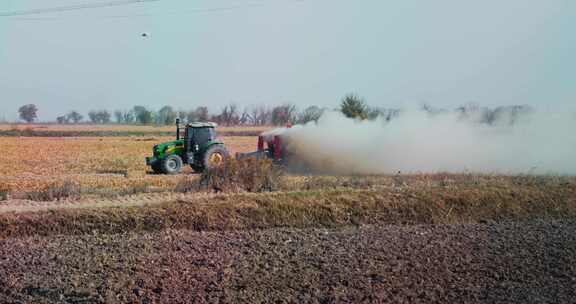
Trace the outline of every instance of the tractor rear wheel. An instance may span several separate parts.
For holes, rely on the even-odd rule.
[[[203,162],[204,168],[202,169],[208,169],[216,167],[220,165],[229,157],[229,153],[227,149],[222,145],[214,145],[207,150],[204,156]]]
[[[161,165],[162,172],[166,174],[175,174],[179,173],[182,168],[183,162],[181,158],[177,155],[169,155],[162,160]]]

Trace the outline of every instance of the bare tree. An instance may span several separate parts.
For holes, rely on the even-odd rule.
[[[134,123],[136,118],[135,117],[134,111],[130,110],[118,110],[114,112],[115,119],[117,123],[124,123],[129,124]]]
[[[27,105],[21,106],[18,111],[19,111],[19,118],[29,123],[33,122],[37,117],[37,112],[38,110],[35,104],[28,104]]]
[[[186,111],[182,110],[178,110],[177,117],[178,115],[178,117],[181,121],[185,121],[187,117],[188,113]]]
[[[135,119],[136,122],[142,124],[149,124],[153,123],[154,119],[154,113],[143,106],[134,106],[133,111]]]
[[[88,113],[89,118],[93,123],[102,124],[109,123],[110,121],[111,116],[109,112],[105,110],[95,111],[93,110]]]
[[[296,118],[297,109],[295,105],[289,104],[286,104],[274,107],[272,111],[272,124],[277,125],[281,125],[292,124],[296,122]]]
[[[120,124],[123,123],[124,123],[124,118],[123,114],[121,110],[116,110],[115,112],[114,110],[114,115],[116,122]]]
[[[136,118],[134,112],[132,110],[128,110],[123,112],[124,120],[125,123],[134,123]]]
[[[262,109],[262,106],[258,107],[254,106],[256,107],[252,107],[249,111],[250,111],[249,117],[250,120],[252,125],[261,125],[259,119],[259,112],[261,107]]]
[[[65,124],[69,122],[69,121],[66,115],[62,115],[64,116],[58,116],[56,120],[57,120],[57,123],[61,124]]]
[[[174,111],[172,107],[168,106],[163,106],[158,112],[156,119],[157,124],[166,125],[170,125],[174,123],[177,117],[177,113]]]
[[[186,113],[186,119],[188,123],[190,123],[194,122],[198,120],[197,117],[197,112],[195,110],[191,110]]]
[[[300,113],[298,119],[298,123],[303,124],[305,124],[312,121],[318,121],[318,120],[323,114],[324,112],[325,111],[317,106],[310,106],[304,110]]]
[[[269,108],[264,105],[260,105],[262,106],[253,107],[250,112],[250,118],[254,125],[260,126],[273,124],[272,123],[272,112]]]
[[[239,122],[238,109],[236,105],[232,104],[225,106],[222,110],[220,114],[214,117],[213,120],[221,124],[228,126],[236,125],[240,123]]]
[[[209,113],[208,108],[204,106],[199,106],[201,107],[197,107],[195,111],[195,117],[197,121],[205,122],[209,120]]]
[[[249,109],[246,106],[239,118],[239,124],[242,125],[247,125],[254,124],[251,118]]]
[[[68,122],[78,123],[83,120],[84,117],[79,113],[76,111],[70,111],[66,116]]]
[[[498,107],[491,112],[490,118],[487,122],[492,125],[513,125],[517,123],[521,119],[526,116],[530,114],[534,111],[530,106],[524,105],[514,105],[512,106],[504,106]]]

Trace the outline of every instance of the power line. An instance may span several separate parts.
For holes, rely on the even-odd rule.
[[[161,0],[117,0],[113,1],[104,2],[96,3],[87,3],[72,5],[55,7],[24,10],[3,12],[0,12],[0,17],[22,16],[25,15],[36,15],[48,13],[61,12],[90,9],[120,6],[137,4],[160,1]]]
[[[125,19],[143,17],[150,17],[162,15],[182,15],[193,14],[214,13],[238,10],[239,9],[245,9],[263,7],[267,5],[260,3],[258,4],[254,3],[252,4],[240,5],[223,7],[203,8],[190,9],[174,11],[170,11],[155,13],[130,14],[120,15],[89,16],[89,17],[82,16],[83,20],[119,19]],[[55,17],[20,17],[18,18],[14,18],[9,20],[22,21],[38,21],[65,20],[69,20],[69,18]]]
[[[90,17],[82,16],[83,20],[120,19],[126,19],[142,17],[151,17],[161,15],[183,15],[192,14],[215,13],[238,10],[242,9],[259,8],[268,6],[272,3],[264,3],[264,1],[260,1],[256,2],[251,2],[241,5],[219,7],[205,8],[184,9],[152,13],[131,14],[119,15],[88,16]],[[26,17],[12,18],[8,20],[21,21],[64,21],[70,19],[59,16],[57,17]],[[284,3],[297,2],[305,2],[305,0],[285,0]],[[159,0],[145,0],[145,2],[154,1],[161,1]],[[278,5],[278,2],[274,3]]]

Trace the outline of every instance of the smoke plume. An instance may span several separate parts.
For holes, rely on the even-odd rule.
[[[468,172],[514,174],[576,174],[576,120],[573,114],[530,112],[519,116],[501,115],[493,118],[490,124],[482,123],[474,116],[463,117],[462,113],[454,112],[432,113],[414,110],[415,111],[402,111],[401,115],[391,120],[359,121],[346,118],[339,113],[334,112],[324,115],[318,122],[286,129],[273,130],[270,134],[281,134],[287,143],[287,147],[291,154],[297,156],[293,163],[304,164],[308,167],[329,172],[348,173],[373,173],[456,172]]]

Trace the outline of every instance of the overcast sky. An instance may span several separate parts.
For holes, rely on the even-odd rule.
[[[83,112],[93,109],[123,109],[138,104],[157,109],[166,104],[186,109],[206,104],[215,110],[232,101],[239,105],[293,103],[302,107],[312,104],[335,107],[342,96],[355,91],[373,105],[383,107],[425,102],[438,106],[449,107],[472,102],[484,105],[528,104],[549,109],[571,107],[576,101],[576,0],[490,0],[476,1],[454,0],[403,0],[393,1],[371,0],[160,0],[156,2],[118,7],[13,17],[0,17],[0,118],[16,119],[18,106],[27,103],[38,104],[40,120],[47,120],[73,109]],[[108,2],[101,0],[0,0],[0,12],[50,7],[70,4]]]

